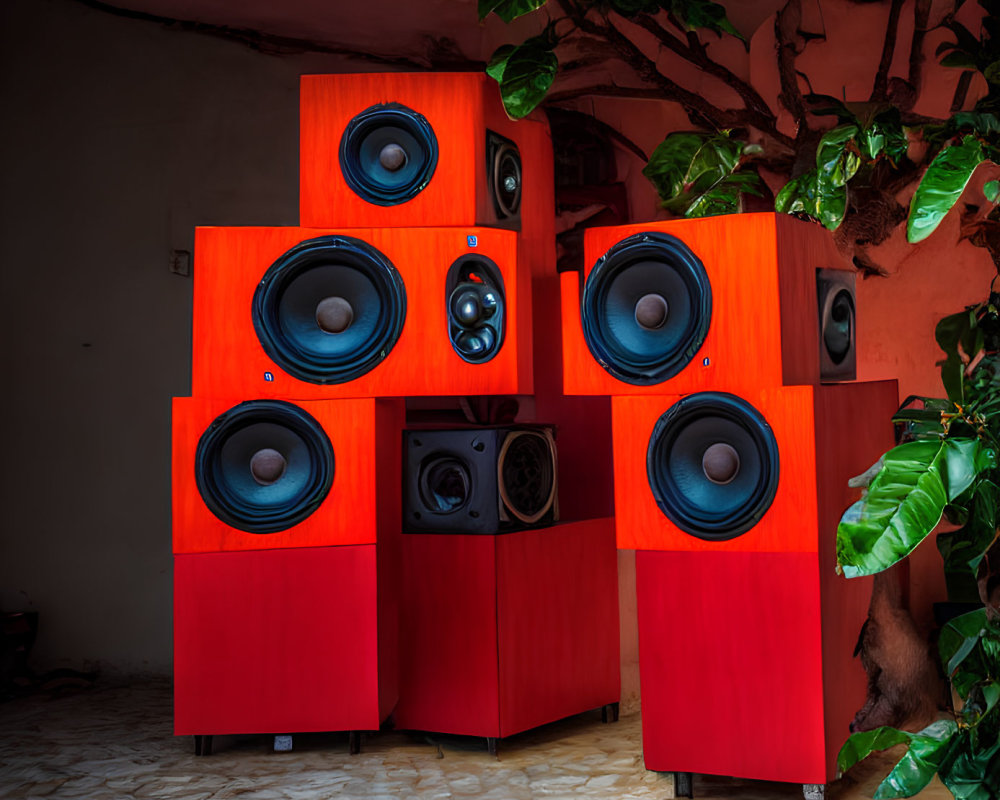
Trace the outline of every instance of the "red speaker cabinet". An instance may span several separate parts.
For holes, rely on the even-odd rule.
[[[552,144],[548,126],[540,114],[514,123],[504,112],[496,82],[482,73],[380,73],[302,76],[300,90],[300,219],[303,226],[402,227],[495,225],[521,230],[531,239],[536,238],[532,231],[553,216],[553,204],[537,215],[533,205],[553,196]]]
[[[641,395],[684,394],[707,390],[739,393],[770,386],[820,383],[821,340],[817,292],[817,269],[845,266],[825,229],[779,213],[755,213],[588,229],[585,234],[585,273],[562,273],[564,382],[566,394]],[[839,326],[853,336],[853,317]],[[853,301],[838,308],[853,312]]]
[[[612,521],[609,517],[493,536],[426,534],[403,535],[403,570],[400,647],[401,657],[400,701],[395,714],[396,727],[491,738],[500,738],[594,708],[618,702],[620,690],[617,567]]]
[[[175,731],[176,735],[267,734],[318,731],[374,731],[388,717],[398,698],[397,618],[392,581],[382,577],[375,544],[237,552],[180,554],[174,557],[174,665]]]
[[[675,454],[650,470],[670,471],[694,508],[712,503],[719,514],[730,511],[723,496],[699,486],[694,470],[717,468],[689,455],[703,450],[704,442],[735,441],[746,469],[751,448],[729,432],[721,440],[703,418],[689,418],[686,430],[674,436],[660,416],[681,398],[615,398],[613,405],[619,546],[638,548],[636,556],[644,760],[648,769],[715,774],[822,785],[836,777],[836,755],[849,733],[849,721],[865,701],[866,675],[852,651],[867,613],[872,581],[839,577],[835,571],[835,531],[840,515],[857,497],[846,481],[869,467],[893,442],[890,420],[898,399],[895,381],[763,390],[748,398],[762,414],[776,438],[780,473],[771,504],[742,535],[718,531],[713,538],[691,535],[660,511],[647,478],[647,448],[652,433],[667,435]],[[659,499],[688,528],[695,510],[684,508],[667,481]],[[766,484],[766,475],[757,470],[756,482]],[[743,503],[749,495],[737,493],[734,503]]]
[[[192,385],[194,396],[231,396],[306,399],[351,397],[528,394],[532,393],[531,278],[517,254],[517,233],[489,228],[450,228],[317,229],[277,228],[200,228],[196,231]]]
[[[198,553],[370,544],[389,541],[398,534],[400,524],[401,444],[404,413],[401,399],[358,399],[293,402],[273,400],[235,401],[201,397],[173,399],[173,552]]]

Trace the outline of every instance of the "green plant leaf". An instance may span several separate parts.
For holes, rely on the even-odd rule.
[[[828,182],[832,186],[844,186],[856,172],[860,164],[858,154],[851,151],[848,146],[852,143],[860,130],[856,124],[847,124],[838,126],[824,133],[817,146],[816,163],[821,180]]]
[[[874,798],[910,797],[923,789],[930,781],[948,754],[958,729],[955,721],[946,719],[935,722],[916,734],[885,727],[861,733],[852,734],[845,743],[838,756],[838,768],[842,773],[874,752],[904,743],[909,744],[906,753],[877,788]]]
[[[742,170],[742,157],[746,151],[746,144],[738,139],[730,139],[726,132],[711,134],[696,132],[678,132],[668,135],[654,151],[642,173],[652,182],[661,199],[661,205],[670,211],[690,217],[698,217],[740,212],[742,194],[759,194],[760,177],[752,170]]]
[[[933,232],[958,200],[976,168],[985,158],[981,144],[973,135],[966,135],[960,144],[953,144],[942,149],[933,159],[912,197],[907,225],[907,240],[912,243],[921,241]]]
[[[478,0],[478,11],[479,19],[482,20],[492,12],[497,14],[504,22],[509,23],[515,19],[536,10],[546,4],[548,0]]]
[[[956,800],[996,800],[1000,795],[1000,739],[983,747],[975,747],[972,742],[972,735],[968,734],[962,737],[961,748],[950,765],[941,768],[941,779]]]
[[[983,459],[980,442],[976,439],[919,440],[899,445],[885,454],[882,468],[872,481],[865,496],[845,511],[837,529],[837,551],[838,563],[847,577],[873,574],[888,568],[907,555],[930,533],[940,520],[946,504],[966,490],[978,474],[990,462]]]
[[[990,63],[983,71],[983,76],[990,84],[1000,84],[1000,60]]]
[[[725,7],[711,0],[670,0],[669,9],[688,31],[692,31],[701,28],[707,29],[720,33],[727,33],[745,41],[743,35],[731,24],[726,15]]]
[[[508,115],[513,119],[520,119],[532,112],[543,99],[554,80],[558,69],[558,60],[552,49],[555,43],[547,34],[530,38],[506,54],[499,83],[502,102]],[[496,72],[499,65],[494,63],[498,56],[496,52],[490,62]]]
[[[969,594],[966,598],[957,597],[949,590],[949,599],[979,601],[975,580],[979,566],[985,554],[997,536],[997,512],[1000,507],[1000,487],[988,478],[979,482],[973,495],[967,520],[963,527],[957,530],[939,534],[936,543],[943,559],[946,576],[957,576],[948,585],[964,585]]]
[[[960,50],[954,50],[942,58],[939,63],[943,66],[971,70],[977,70],[974,58],[969,54]]]
[[[988,201],[995,204],[1000,196],[1000,181],[996,180],[992,180],[984,183],[983,190],[984,195]]]
[[[505,44],[498,48],[493,54],[486,67],[486,73],[497,82],[500,83],[509,58],[517,50],[516,46],[509,44]]]
[[[789,181],[778,193],[775,199],[775,210],[780,213],[803,215],[819,221],[829,230],[836,230],[842,222],[846,212],[847,200],[847,191],[845,186],[834,186],[822,180],[817,170],[812,170]]]

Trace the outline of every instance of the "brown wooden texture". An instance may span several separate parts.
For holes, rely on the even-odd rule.
[[[819,327],[815,282],[816,267],[843,268],[844,264],[829,241],[829,233],[817,226],[771,212],[643,223],[586,230],[584,280],[598,259],[623,238],[646,230],[671,234],[684,242],[704,264],[712,289],[712,317],[706,340],[690,364],[674,377],[654,386],[637,386],[618,380],[601,367],[587,348],[580,319],[581,286],[579,276],[565,272],[562,277],[564,383],[567,394],[647,395],[682,394],[708,390],[738,392],[781,385],[813,384],[819,381]]]
[[[617,597],[617,564],[611,519],[599,519],[493,536],[423,534],[403,536],[404,572],[402,587],[401,631],[402,671],[400,700],[395,716],[397,727],[487,737],[504,736],[619,700],[619,647]]]
[[[350,397],[519,394],[532,393],[530,273],[526,265],[516,259],[517,239],[515,232],[486,228],[358,229],[252,228],[198,228],[196,230],[192,373],[192,395],[201,396],[307,399]],[[284,371],[268,357],[255,334],[251,313],[254,290],[273,262],[301,241],[333,234],[353,237],[371,244],[386,256],[402,276],[406,289],[406,318],[398,342],[371,371],[347,383],[322,385],[300,380]],[[445,277],[454,260],[469,253],[479,253],[495,262],[502,272],[507,304],[506,337],[495,358],[481,364],[469,364],[454,351],[447,333]],[[468,236],[476,236],[476,247],[469,246]]]
[[[383,675],[378,656],[381,638],[397,636],[376,617],[376,568],[375,545],[220,553],[179,554],[174,557],[174,687],[175,733],[200,735],[377,729],[389,713],[379,698],[396,696],[396,687],[384,685],[393,674]]]
[[[687,534],[671,522],[658,508],[649,485],[647,474],[647,452],[650,436],[659,417],[679,400],[679,396],[647,397],[613,397],[612,405],[616,523],[618,546],[622,549],[689,551],[817,552],[816,454],[814,440],[813,387],[776,387],[740,395],[762,414],[772,429],[779,448],[780,473],[775,499],[759,524],[743,535],[727,541],[707,541]]]
[[[296,403],[322,424],[334,448],[335,472],[332,486],[325,500],[308,518],[289,529],[268,534],[255,534],[236,529],[218,519],[205,504],[195,482],[195,453],[201,436],[216,418],[241,401],[201,397],[173,399],[173,551],[181,553],[312,547],[326,545],[375,543],[380,536],[398,535],[401,476],[398,450],[404,414],[400,400],[366,399],[310,401]]]
[[[498,222],[486,185],[486,130],[491,130],[518,144],[523,166],[522,197],[543,197],[552,195],[553,172],[544,166],[551,161],[551,145],[545,120],[541,113],[515,123],[504,114],[496,83],[482,73],[377,73],[302,76],[300,87],[300,221],[303,226],[398,227],[492,225]],[[423,115],[433,129],[439,148],[438,162],[428,185],[412,199],[398,205],[384,206],[368,203],[352,191],[343,179],[338,156],[342,134],[352,118],[375,104],[397,102]],[[529,216],[530,202],[522,215],[525,233],[554,215],[554,202],[541,217]]]

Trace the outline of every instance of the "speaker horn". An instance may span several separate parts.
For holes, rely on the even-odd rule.
[[[654,232],[644,232],[625,238],[597,260],[584,285],[581,313],[584,337],[596,361],[618,380],[635,385],[646,386],[661,383],[677,374],[692,360],[704,341],[709,328],[712,310],[711,286],[703,264],[682,241],[671,235]]]
[[[820,381],[841,381],[854,380],[856,376],[856,274],[844,270],[816,269],[816,276],[820,329]]]

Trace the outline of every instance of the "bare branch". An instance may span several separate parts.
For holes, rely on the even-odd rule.
[[[924,61],[923,46],[929,20],[933,0],[917,0],[914,10],[914,27],[909,58],[908,82],[913,89],[913,102],[919,93],[922,80],[922,69]],[[909,107],[902,109],[909,111],[914,103],[909,103]]]
[[[895,49],[900,12],[903,4],[903,0],[892,0],[886,27],[886,32],[880,62],[876,74],[871,95],[870,101],[887,101],[888,73],[890,69]]]
[[[801,0],[790,0],[777,14],[775,20],[775,30],[781,90],[779,94],[779,100],[785,108],[791,112],[797,124],[797,138],[804,136],[808,130],[805,105],[797,81],[795,62],[798,53],[795,40],[801,23]]]

